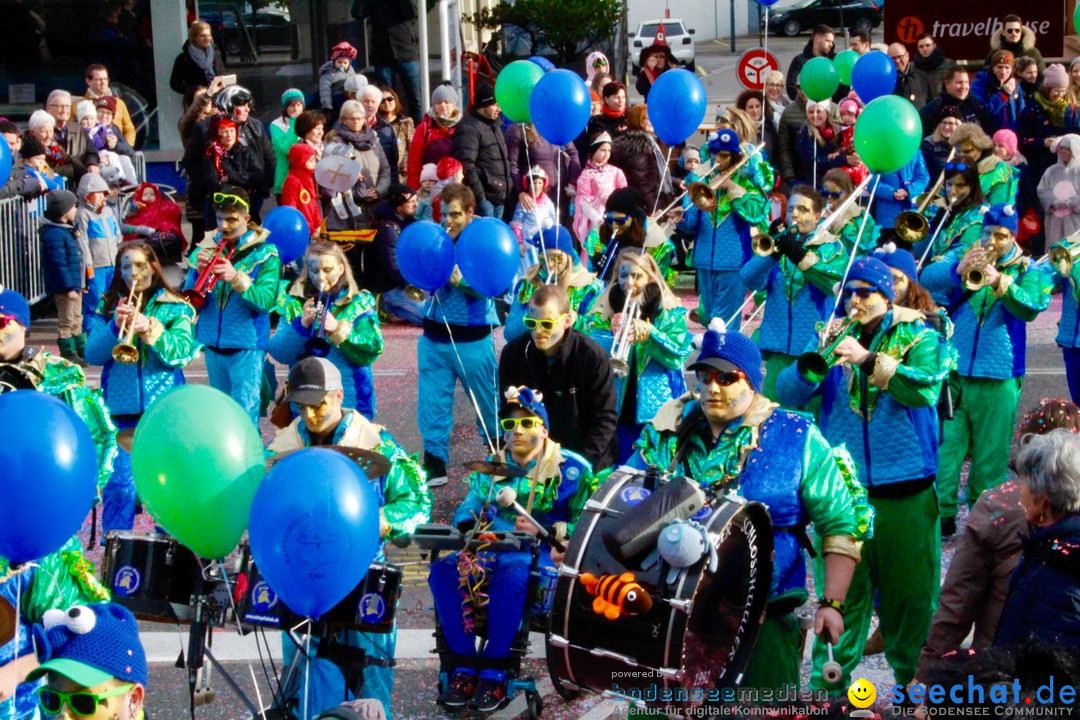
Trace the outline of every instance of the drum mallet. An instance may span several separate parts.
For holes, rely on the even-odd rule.
[[[516,501],[517,493],[512,487],[504,487],[496,494],[496,502],[500,508],[509,508],[532,524],[538,531],[539,537],[552,548],[561,553],[566,553],[566,546],[553,536]]]
[[[835,685],[839,683],[843,675],[842,665],[834,660],[833,653],[833,644],[831,641],[831,633],[827,633],[825,643],[828,656],[828,661],[823,664],[822,669],[822,678],[828,685]]]

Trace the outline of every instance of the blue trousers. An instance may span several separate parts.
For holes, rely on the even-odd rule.
[[[468,395],[471,388],[480,409],[483,424],[477,419],[478,433],[485,439],[484,426],[492,437],[499,431],[496,426],[497,410],[497,369],[493,339],[491,335],[479,340],[461,343],[452,344],[436,342],[422,336],[418,343],[418,423],[425,451],[448,463],[450,436],[453,424],[455,383],[460,382]]]
[[[498,659],[509,658],[512,643],[520,628],[525,610],[526,594],[531,558],[529,552],[484,553],[489,580],[488,588],[487,641],[483,654],[485,658]],[[465,656],[477,656],[475,633],[465,631],[462,620],[462,607],[463,597],[459,592],[458,553],[449,553],[433,563],[429,577],[429,584],[447,645],[453,653]],[[480,675],[502,682],[505,678],[505,672],[485,670]],[[540,556],[542,565],[553,565],[546,553]]]
[[[1074,404],[1080,402],[1080,348],[1072,348],[1062,347],[1068,385],[1071,398]]]
[[[118,447],[113,472],[102,491],[102,534],[115,530],[133,530],[134,524],[137,496],[133,475],[130,453]],[[136,419],[113,419],[119,430],[135,427]]]
[[[418,326],[422,325],[424,311],[426,306],[426,301],[414,301],[407,297],[403,288],[395,288],[381,294],[384,310],[396,317]]]
[[[257,429],[259,424],[261,395],[265,350],[238,350],[232,353],[223,353],[206,346],[205,351],[205,359],[210,385],[232,397],[249,415]]]
[[[339,667],[326,658],[313,658],[309,672],[307,696],[309,720],[315,719],[323,712],[338,706],[344,701],[354,699],[353,693],[345,688],[345,678]],[[394,667],[367,665],[363,670],[363,686],[358,697],[362,699],[374,699],[380,701],[385,709],[388,720],[392,720],[391,704],[394,679]],[[392,660],[396,654],[396,623],[391,633],[366,633],[355,631],[347,631],[344,640],[349,646],[363,649],[369,658],[381,660]],[[284,663],[289,664],[296,652],[296,648],[286,632],[282,636]],[[299,707],[303,708],[304,678],[304,669],[302,659],[299,670]],[[310,654],[314,657],[318,641],[312,638]]]
[[[94,276],[88,280],[86,291],[82,296],[83,316],[83,332],[88,333],[90,328],[91,320],[100,302],[102,296],[107,290],[112,281],[115,269],[113,265],[94,268]]]
[[[746,289],[741,280],[739,271],[697,269],[697,274],[700,306],[698,311],[699,321],[705,328],[712,319],[718,317],[725,321],[732,317],[744,302],[746,297]],[[738,330],[741,326],[741,314],[733,320],[729,329]]]

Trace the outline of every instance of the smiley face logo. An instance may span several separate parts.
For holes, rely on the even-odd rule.
[[[866,708],[873,704],[876,698],[876,689],[873,684],[864,679],[860,678],[851,685],[847,693],[847,697],[853,706],[860,709]]]

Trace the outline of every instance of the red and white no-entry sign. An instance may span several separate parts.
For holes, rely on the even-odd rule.
[[[761,48],[746,51],[740,58],[737,68],[737,76],[740,82],[745,88],[755,91],[763,91],[765,79],[771,71],[779,71],[780,65],[775,55]]]

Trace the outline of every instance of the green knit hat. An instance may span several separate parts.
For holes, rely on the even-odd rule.
[[[300,102],[303,105],[305,105],[305,97],[302,91],[296,88],[289,88],[282,94],[281,103],[282,109],[286,108],[291,102],[296,101]]]

